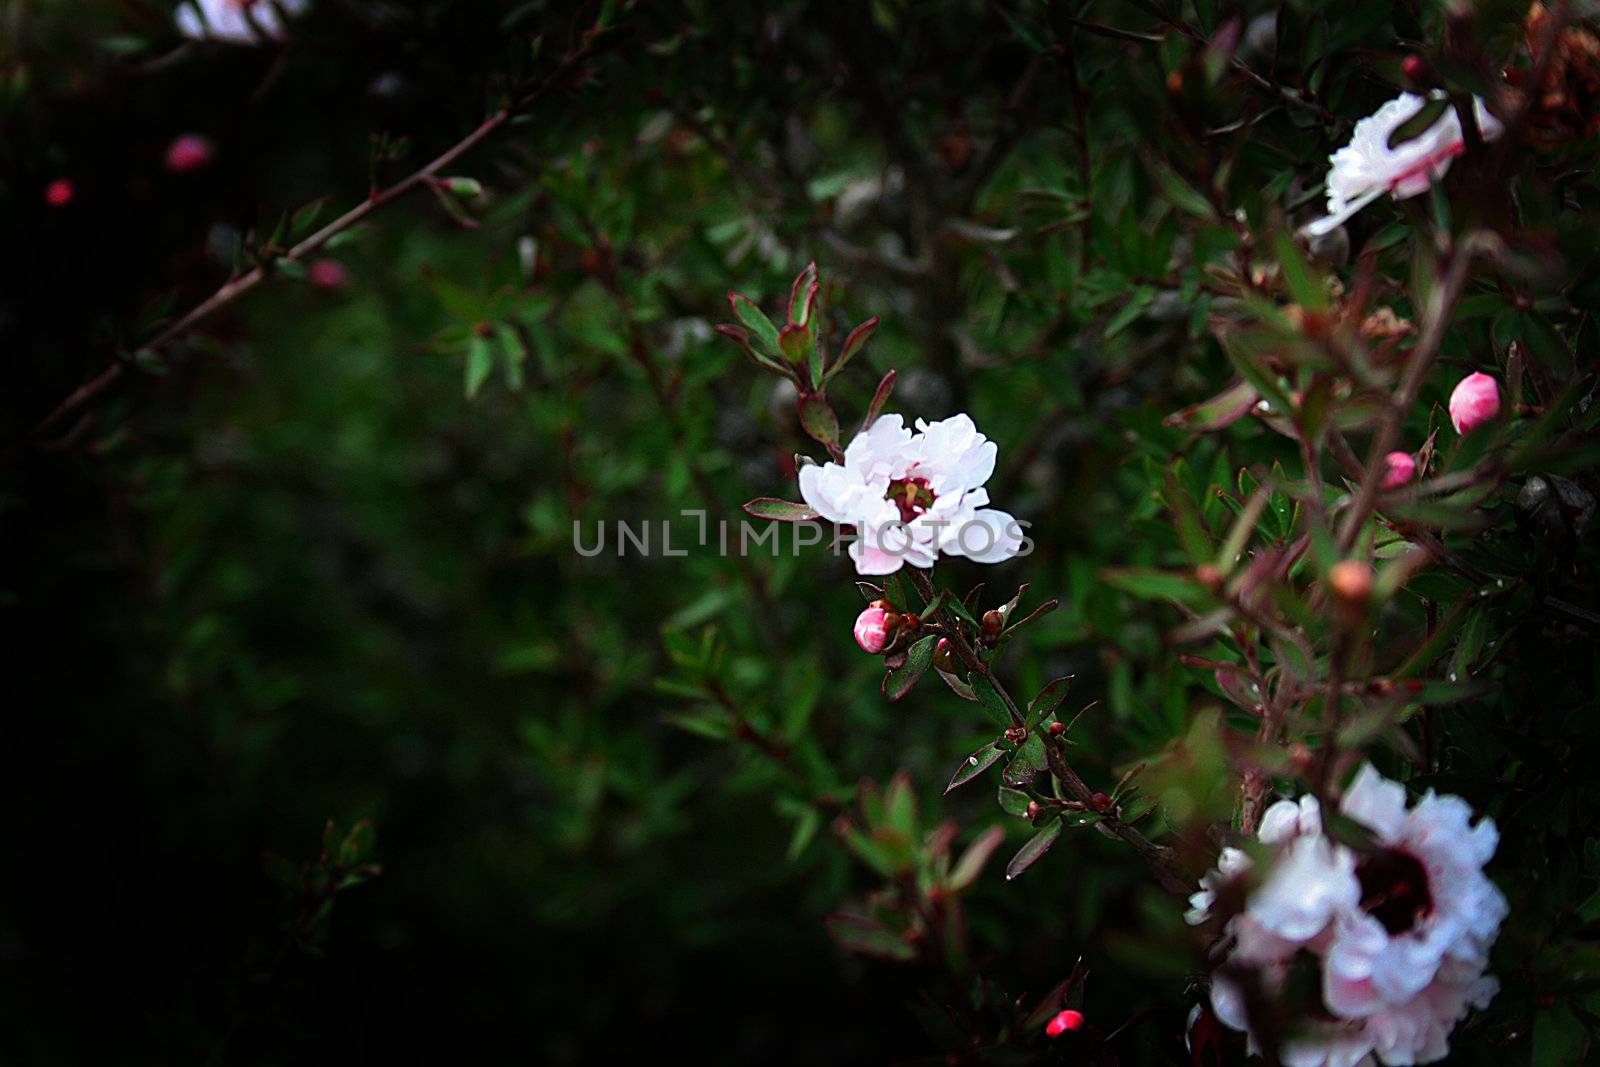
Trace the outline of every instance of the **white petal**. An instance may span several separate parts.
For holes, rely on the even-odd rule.
[[[1406,791],[1403,785],[1385,778],[1368,762],[1363,765],[1341,801],[1340,808],[1344,814],[1371,829],[1380,840],[1390,843],[1399,837],[1406,817]]]
[[[942,541],[943,549],[947,554],[965,556],[975,562],[989,564],[998,563],[1017,555],[1023,540],[1020,526],[1011,514],[995,509],[982,509],[974,512]]]

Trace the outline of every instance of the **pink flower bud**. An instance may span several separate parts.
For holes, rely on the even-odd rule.
[[[204,137],[196,134],[184,134],[173,141],[166,151],[164,163],[167,170],[172,173],[184,173],[199,169],[210,162],[214,154],[214,148],[211,142]]]
[[[50,182],[45,191],[44,198],[49,207],[60,208],[67,206],[73,199],[75,195],[75,189],[73,184],[69,179],[61,178]]]
[[[321,259],[312,263],[308,270],[307,277],[311,284],[319,288],[332,291],[341,289],[348,283],[348,271],[342,263],[335,259]]]
[[[1475,372],[1462,379],[1453,390],[1449,402],[1450,417],[1458,433],[1464,435],[1496,417],[1499,413],[1501,401],[1498,386],[1494,378],[1481,372]]]
[[[1046,1027],[1046,1034],[1051,1038],[1056,1038],[1067,1032],[1080,1030],[1084,1024],[1084,1017],[1080,1012],[1069,1009],[1058,1013],[1049,1021]]]
[[[854,626],[854,636],[861,648],[868,653],[875,654],[882,652],[889,644],[894,621],[892,614],[882,606],[880,601],[867,607],[858,617]]]
[[[1389,492],[1403,487],[1413,479],[1416,473],[1417,465],[1413,456],[1407,452],[1395,451],[1386,455],[1385,460],[1386,469],[1380,487],[1382,491]]]

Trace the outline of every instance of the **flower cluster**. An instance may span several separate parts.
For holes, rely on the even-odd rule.
[[[1485,817],[1474,824],[1469,806],[1458,797],[1429,794],[1409,808],[1405,788],[1365,765],[1343,797],[1340,812],[1370,832],[1373,847],[1359,852],[1324,835],[1320,808],[1314,797],[1279,801],[1265,812],[1258,837],[1271,858],[1262,872],[1247,852],[1228,847],[1191,901],[1188,921],[1197,925],[1210,919],[1220,890],[1248,878],[1253,883],[1240,910],[1228,919],[1211,985],[1211,1006],[1223,1024],[1249,1033],[1253,1049],[1260,1044],[1247,1008],[1252,985],[1270,999],[1283,992],[1292,966],[1307,953],[1316,962],[1321,981],[1321,1003],[1313,1021],[1286,1036],[1277,1053],[1288,1067],[1355,1067],[1374,1054],[1390,1065],[1432,1063],[1449,1054],[1448,1035],[1470,1008],[1485,1008],[1499,987],[1486,971],[1489,949],[1508,910],[1505,898],[1482,871],[1499,842],[1495,824]]]
[[[905,562],[920,568],[931,568],[939,554],[966,557],[980,563],[998,563],[1022,552],[1023,526],[1009,513],[987,507],[989,495],[983,487],[995,469],[997,446],[978,431],[970,417],[964,414],[931,423],[918,419],[914,435],[899,415],[884,415],[848,444],[841,463],[803,466],[798,477],[804,503],[828,521],[856,526],[857,536],[848,549],[860,574],[879,575],[897,572]]]

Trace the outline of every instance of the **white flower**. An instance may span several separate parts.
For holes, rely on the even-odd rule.
[[[897,415],[883,415],[847,446],[843,462],[803,467],[798,478],[803,500],[825,520],[857,527],[857,536],[849,550],[860,574],[892,574],[905,563],[924,568],[932,566],[939,554],[967,557],[982,563],[997,563],[1019,553],[1023,528],[1009,513],[989,508],[984,484],[994,471],[997,446],[977,431],[970,417],[963,414],[931,424],[919,419],[914,435]]]
[[[1211,1001],[1220,1022],[1249,1033],[1241,974],[1253,974],[1267,997],[1281,992],[1294,959],[1307,952],[1320,963],[1325,1015],[1291,1034],[1278,1052],[1289,1067],[1355,1067],[1378,1059],[1391,1067],[1435,1062],[1448,1054],[1450,1033],[1472,1008],[1485,1008],[1499,987],[1485,972],[1490,947],[1508,910],[1504,898],[1482,871],[1498,844],[1495,826],[1486,818],[1473,825],[1471,809],[1460,798],[1430,794],[1408,809],[1406,790],[1364,765],[1339,804],[1342,813],[1372,832],[1374,848],[1359,853],[1324,836],[1317,800],[1279,801],[1264,814],[1259,837],[1271,861],[1225,929],[1224,960],[1212,977]],[[1249,875],[1254,865],[1249,853],[1228,847],[1191,901],[1190,923],[1206,922],[1223,883]]]
[[[1340,803],[1343,812],[1372,831],[1376,849],[1360,857],[1354,870],[1361,889],[1360,907],[1341,915],[1327,959],[1325,997],[1331,1010],[1344,1018],[1363,1018],[1419,997],[1442,972],[1451,984],[1464,986],[1461,997],[1475,996],[1493,942],[1508,911],[1504,897],[1482,871],[1498,845],[1497,829],[1489,818],[1472,825],[1472,811],[1460,798],[1429,793],[1408,811],[1404,786],[1383,778],[1370,764],[1363,767]]]
[[[1305,232],[1316,237],[1330,232],[1387,191],[1397,200],[1425,193],[1433,181],[1447,172],[1454,157],[1463,151],[1464,139],[1457,113],[1450,107],[1420,135],[1390,148],[1389,136],[1424,107],[1426,99],[1407,92],[1381,106],[1377,112],[1357,122],[1350,142],[1330,157],[1331,168],[1326,181],[1328,214],[1303,228]],[[1502,125],[1488,112],[1481,99],[1474,98],[1474,112],[1483,138],[1493,140],[1502,132]]]
[[[193,39],[214,39],[253,45],[265,39],[281,39],[284,35],[283,17],[299,14],[307,6],[308,0],[185,0],[177,12],[176,21],[180,32]]]

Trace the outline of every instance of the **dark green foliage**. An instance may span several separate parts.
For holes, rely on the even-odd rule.
[[[1416,788],[1458,793],[1501,825],[1493,875],[1513,905],[1494,957],[1505,991],[1456,1034],[1457,1063],[1579,1063],[1600,1024],[1596,495],[1596,141],[1507,154],[1498,173],[1464,158],[1434,197],[1375,204],[1346,227],[1354,255],[1298,244],[1292,228],[1318,211],[1326,155],[1402,84],[1399,57],[1419,51],[1460,91],[1529,61],[1514,4],[1450,23],[1432,5],[944,3],[934,15],[905,4],[318,3],[284,46],[179,46],[162,4],[16,3],[0,47],[0,349],[6,366],[0,618],[6,622],[5,891],[0,893],[0,1062],[412,1062],[439,1045],[470,1061],[899,1062],[969,1052],[993,1062],[1190,1063],[1181,1039],[1205,945],[1120,828],[1138,828],[1197,875],[1238,810],[1242,769],[1293,794],[1309,787],[1284,747],[1259,739],[1260,674],[1320,679],[1347,624],[1321,590],[1334,562],[1370,554],[1379,592],[1346,676],[1387,683],[1351,697],[1336,738]],[[966,410],[1001,449],[990,496],[1032,525],[1033,555],[995,567],[941,563],[938,595],[897,576],[862,589],[969,633],[1003,608],[988,676],[915,639],[881,663],[851,641],[856,574],[827,542],[796,548],[796,463],[824,460],[879,410],[932,419]],[[1484,229],[1505,241],[1469,278],[1400,436],[1449,491],[1388,502],[1342,546],[1323,512],[1352,497],[1402,340],[1331,351],[1329,324],[1351,300],[1424,324],[1444,246]],[[426,185],[308,257],[340,260],[349,283],[320,289],[292,244],[444,151],[505,103],[547,83],[551,92]],[[1451,384],[1479,368],[1505,383],[1506,413],[1494,428],[1460,439],[1444,411]],[[258,261],[274,277],[160,351],[145,347],[176,316]],[[31,431],[67,394],[119,358],[130,366],[112,389],[41,434]],[[1235,611],[1257,560],[1305,541],[1253,607],[1282,624],[1261,628]],[[164,146],[189,129],[219,143],[213,168],[182,177],[161,171]],[[1063,794],[1044,753],[1058,745],[1099,802]],[[1320,694],[1298,704],[1286,738],[1322,743]],[[775,539],[718,554],[751,515],[779,520]],[[1070,1005],[1094,1030],[1046,1043],[1043,1022]],[[617,521],[650,531],[651,553],[619,552]],[[66,208],[45,207],[43,188],[65,175],[78,191]],[[1395,562],[1425,538],[1438,557],[1416,571]],[[1353,472],[1329,442],[1357,440]]]

